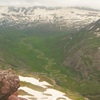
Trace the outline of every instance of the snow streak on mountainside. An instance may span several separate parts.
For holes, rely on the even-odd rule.
[[[77,29],[81,28],[90,23],[99,19],[100,15],[100,11],[96,11],[80,9],[72,8],[54,8],[38,7],[27,7],[29,8],[21,7],[0,7],[0,25],[9,26],[14,26],[18,28],[18,27],[20,28],[31,27],[35,27],[40,26],[40,27],[44,25],[48,26],[49,29],[57,29],[62,30],[73,29]]]

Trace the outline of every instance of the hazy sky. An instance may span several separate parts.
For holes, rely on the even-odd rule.
[[[82,7],[88,7],[98,9],[100,9],[100,0],[0,0],[0,6],[9,6],[7,5],[12,6],[32,6],[36,5],[41,6],[51,6],[56,7],[58,6],[63,7],[67,7],[71,6],[71,7],[75,6]]]

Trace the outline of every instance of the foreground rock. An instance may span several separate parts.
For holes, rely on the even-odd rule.
[[[7,71],[0,70],[0,100],[26,100],[24,99],[19,98],[15,95],[11,95],[14,94],[16,92],[20,85],[19,83],[20,83],[19,77],[16,75],[14,71],[10,70],[5,70]]]
[[[20,97],[14,96],[16,95],[11,95],[8,100],[28,100]]]
[[[8,100],[28,100],[20,97],[18,97],[18,92],[13,93],[11,96],[10,96]]]

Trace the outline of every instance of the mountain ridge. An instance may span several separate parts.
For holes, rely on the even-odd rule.
[[[79,30],[79,29],[84,27],[86,25],[90,24],[90,23],[95,21],[99,19],[100,13],[100,11],[96,11],[84,10],[80,8],[81,9],[75,8],[52,8],[54,9],[43,7],[27,7],[29,8],[21,7],[0,7],[0,26],[11,26],[15,27],[14,26],[18,28],[22,29],[26,27],[34,27],[34,28],[38,27],[42,28],[43,24],[45,26],[43,27],[48,26],[49,31],[50,30],[57,30],[61,31],[72,30]]]

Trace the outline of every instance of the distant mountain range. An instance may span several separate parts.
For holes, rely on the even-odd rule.
[[[64,31],[68,30],[66,31],[73,30],[79,30],[79,29],[84,27],[86,25],[90,24],[90,23],[95,21],[99,19],[100,15],[100,11],[96,10],[93,10],[81,8],[54,8],[38,7],[26,7],[28,8],[22,7],[0,7],[0,27],[1,25],[3,26],[7,26],[5,27],[11,26],[16,27],[22,29],[26,27],[37,27],[38,25],[38,28],[43,29],[43,28],[48,30],[57,30]],[[44,28],[45,27],[47,28]]]

